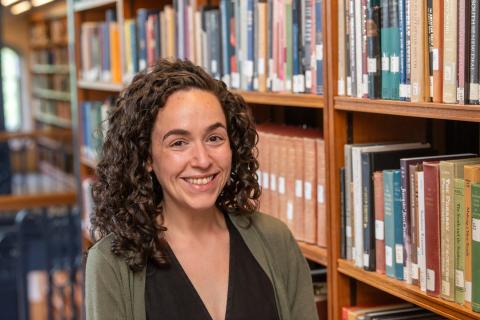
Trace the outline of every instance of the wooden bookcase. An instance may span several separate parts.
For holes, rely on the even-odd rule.
[[[445,148],[445,129],[447,120],[480,122],[480,110],[479,106],[430,103],[416,103],[380,100],[374,100],[337,96],[337,63],[338,33],[337,26],[338,0],[327,1],[323,0],[324,62],[324,96],[304,94],[285,94],[238,91],[252,107],[259,117],[273,115],[280,122],[284,120],[286,107],[294,107],[304,110],[316,110],[318,114],[317,125],[323,132],[326,150],[326,171],[327,249],[299,242],[300,248],[306,257],[327,267],[328,291],[328,307],[329,319],[341,319],[341,311],[342,307],[365,303],[378,303],[384,301],[406,300],[451,319],[480,319],[480,314],[473,312],[462,306],[429,296],[421,292],[418,288],[373,272],[367,272],[354,266],[351,262],[341,259],[340,175],[339,171],[344,165],[344,144],[374,141],[415,140],[433,140],[433,145],[441,150]],[[80,26],[83,21],[99,21],[103,19],[105,8],[114,8],[117,13],[117,21],[122,22],[124,18],[133,17],[136,9],[142,7],[157,7],[162,4],[145,1],[125,2],[121,0],[111,0],[74,2],[69,0],[69,33],[74,36],[70,45],[75,55],[74,62],[79,69],[80,63]],[[103,99],[122,90],[123,85],[110,83],[90,82],[81,79],[76,71],[76,77],[72,81],[72,92],[74,109],[78,110],[78,104],[87,99]],[[93,174],[96,163],[90,159],[78,156],[80,178]],[[76,113],[77,122],[73,125],[79,137],[78,120],[80,116]],[[124,53],[120,52],[122,62]]]

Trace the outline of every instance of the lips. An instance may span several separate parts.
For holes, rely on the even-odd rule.
[[[218,174],[214,174],[210,175],[201,177],[196,177],[182,178],[186,181],[191,184],[200,186],[205,185],[212,181],[215,177]]]

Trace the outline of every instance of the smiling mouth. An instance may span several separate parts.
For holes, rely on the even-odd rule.
[[[205,185],[212,181],[215,178],[216,174],[214,174],[209,176],[200,178],[183,178],[189,183],[195,185]]]

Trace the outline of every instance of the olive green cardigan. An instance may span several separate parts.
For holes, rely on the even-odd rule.
[[[274,289],[279,319],[284,320],[313,320],[318,319],[314,302],[312,283],[307,263],[288,228],[280,221],[267,215],[255,213],[252,218],[252,223],[249,228],[247,217],[231,215],[231,220],[240,233],[244,241],[271,281]],[[142,271],[134,273],[130,270],[124,260],[112,254],[111,249],[112,234],[95,244],[89,251],[86,268],[86,320],[128,319],[135,320],[145,320],[146,316],[144,295],[145,289],[145,267]]]

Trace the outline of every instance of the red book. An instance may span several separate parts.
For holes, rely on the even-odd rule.
[[[427,293],[434,296],[438,296],[440,292],[441,271],[440,268],[440,254],[441,256],[440,245],[440,183],[439,162],[423,162],[424,178],[425,217],[426,258],[427,276]]]

